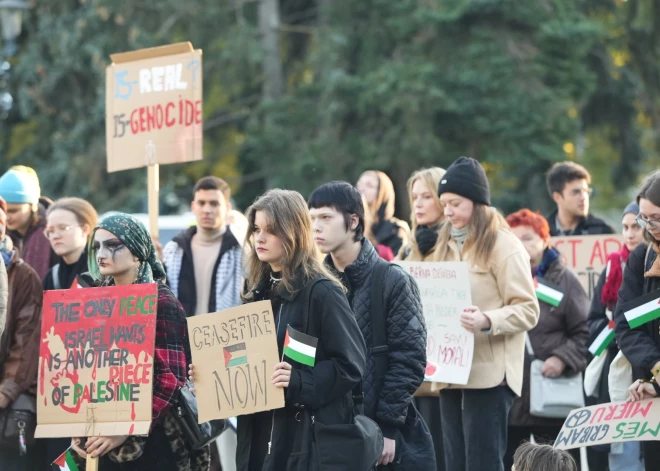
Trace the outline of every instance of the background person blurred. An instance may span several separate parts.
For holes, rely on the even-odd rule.
[[[4,210],[4,204],[0,203],[0,254],[7,268],[8,282],[8,295],[6,325],[0,341],[0,414],[7,414],[15,401],[21,401],[21,409],[28,409],[27,404],[33,407],[36,415],[36,395],[41,328],[42,286],[41,280],[33,268],[22,260],[5,231],[6,217]],[[18,437],[14,437],[15,442],[9,443],[1,442],[0,457],[0,468],[4,471],[30,471],[38,467],[39,454],[34,446],[27,450],[27,455],[21,456]],[[34,429],[25,431],[27,436],[33,436]]]
[[[609,255],[606,268],[601,274],[592,299],[588,321],[590,337],[588,345],[592,344],[606,327],[613,326],[613,312],[618,300],[618,293],[623,280],[623,270],[630,254],[640,245],[644,243],[644,231],[635,220],[639,212],[639,206],[636,202],[632,202],[624,209],[622,217],[622,232],[624,243],[620,251],[615,252]],[[605,463],[606,458],[609,462],[609,471],[639,471],[643,469],[643,462],[640,458],[640,442],[624,442],[622,443],[589,448],[591,455],[603,455],[600,459],[600,463]],[[596,387],[587,397],[587,405],[611,403],[608,378],[610,365],[619,351],[616,340],[613,340],[606,349],[589,364],[585,377],[594,375]]]
[[[0,179],[0,195],[7,203],[7,233],[10,237],[21,258],[35,270],[43,281],[50,267],[59,261],[43,231],[46,224],[46,211],[52,201],[42,197],[38,178],[33,169],[23,166],[13,166]]]
[[[368,170],[361,175],[355,187],[366,197],[368,205],[365,212],[369,212],[372,219],[370,230],[378,244],[386,245],[391,249],[393,254],[397,254],[403,244],[407,242],[409,235],[409,229],[408,224],[394,217],[395,209],[395,193],[393,183],[385,173],[375,170]]]
[[[444,212],[437,193],[437,188],[446,172],[443,168],[434,167],[415,171],[409,179],[407,185],[411,211],[412,232],[408,243],[402,247],[396,259],[406,261],[432,261],[433,254],[437,247],[439,231],[444,221]],[[419,411],[427,424],[433,438],[437,461],[438,470],[444,470],[444,457],[440,413],[439,390],[432,391],[432,384],[424,381],[415,395]]]
[[[534,353],[534,358],[526,350],[523,383],[521,396],[515,400],[509,416],[509,434],[504,467],[508,469],[513,463],[513,454],[523,440],[529,440],[530,434],[535,437],[536,442],[551,442],[555,440],[565,419],[552,419],[537,417],[530,414],[530,378],[529,373],[532,359],[540,359],[544,362],[541,372],[545,377],[554,378],[564,375],[574,375],[583,371],[587,365],[587,343],[588,336],[587,317],[589,306],[589,300],[576,274],[566,267],[561,255],[550,243],[549,226],[544,217],[527,209],[523,209],[508,216],[507,221],[512,231],[522,243],[530,257],[531,273],[534,278],[542,278],[561,290],[563,297],[557,306],[539,299],[540,314],[537,325],[527,333]],[[569,451],[578,464],[580,459],[579,448]]]

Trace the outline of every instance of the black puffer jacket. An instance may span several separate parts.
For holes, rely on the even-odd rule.
[[[386,296],[383,304],[386,310],[389,369],[381,384],[375,384],[375,364],[372,352],[371,297],[372,273],[379,256],[371,243],[365,239],[358,259],[346,268],[342,278],[349,292],[349,300],[367,347],[367,362],[363,382],[365,394],[365,413],[379,424],[385,437],[394,439],[396,430],[404,424],[415,392],[423,381],[426,363],[426,330],[418,287],[412,278],[405,273],[399,266],[393,265],[388,268],[382,292]],[[325,264],[335,271],[331,256],[327,256]]]

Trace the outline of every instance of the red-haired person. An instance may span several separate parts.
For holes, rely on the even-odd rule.
[[[575,273],[566,267],[559,253],[550,243],[550,229],[548,223],[544,217],[527,209],[523,209],[507,217],[507,221],[512,231],[521,241],[530,257],[531,271],[536,283],[546,282],[564,294],[557,306],[554,302],[547,302],[539,298],[540,315],[538,323],[528,334],[534,353],[535,358],[543,361],[542,374],[546,377],[553,378],[565,375],[573,375],[585,370],[587,363],[587,353],[589,300]],[[514,452],[523,440],[529,440],[530,434],[534,435],[537,442],[543,443],[555,440],[565,419],[550,419],[537,417],[530,415],[530,380],[529,376],[531,356],[526,352],[522,393],[515,401],[510,413],[507,452],[505,459],[505,469],[511,469]],[[579,450],[571,450],[571,451],[579,464]]]

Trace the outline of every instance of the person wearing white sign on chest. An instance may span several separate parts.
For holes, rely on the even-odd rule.
[[[174,65],[160,66],[140,69],[139,73],[140,93],[143,94],[147,93],[180,90],[186,90],[188,87],[188,83],[182,80],[183,68],[183,64],[179,63]]]
[[[529,256],[521,243],[508,229],[508,225],[500,213],[490,206],[490,193],[489,184],[483,167],[474,159],[461,157],[450,166],[440,184],[438,190],[445,217],[450,222],[442,227],[438,240],[438,247],[434,253],[434,261],[467,261],[470,265],[469,277],[474,305],[461,314],[461,326],[474,333],[474,358],[467,385],[450,385],[440,392],[441,412],[446,468],[459,471],[504,471],[503,460],[506,451],[508,415],[515,396],[520,395],[523,376],[525,333],[536,325],[539,315],[539,308],[529,267]]]

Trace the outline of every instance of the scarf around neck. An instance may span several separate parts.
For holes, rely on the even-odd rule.
[[[416,228],[415,234],[415,240],[418,246],[420,253],[425,256],[434,248],[437,242],[439,230],[439,225],[431,226],[427,226],[421,225]]]
[[[532,267],[532,273],[533,277],[540,276],[538,277],[544,278],[548,270],[552,265],[560,256],[558,250],[553,247],[549,247],[545,249],[543,257],[540,264],[536,267]]]
[[[103,219],[93,230],[88,247],[88,266],[90,274],[97,281],[101,279],[97,258],[97,251],[94,247],[94,235],[98,229],[105,229],[119,239],[140,262],[135,284],[159,282],[165,282],[166,275],[162,264],[158,258],[150,234],[142,223],[131,215],[123,213],[117,213]]]
[[[468,235],[468,227],[467,225],[461,229],[457,229],[452,226],[450,232],[451,237],[455,240],[458,246],[459,252],[463,253],[462,252],[465,243]]]

